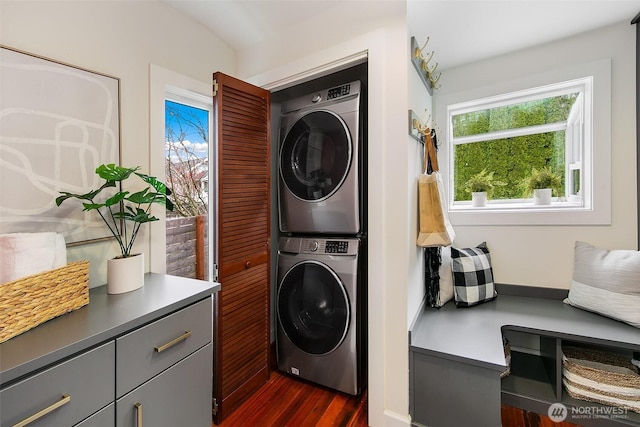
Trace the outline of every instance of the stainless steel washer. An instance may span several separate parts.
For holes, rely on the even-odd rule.
[[[280,230],[284,232],[316,234],[358,234],[361,230],[361,210],[359,177],[360,173],[360,97],[361,86],[359,80],[282,103],[280,124],[279,177],[279,214]]]
[[[288,373],[324,386],[354,395],[359,394],[362,384],[362,341],[360,312],[361,298],[359,286],[359,253],[360,241],[356,238],[340,238],[332,239],[309,237],[282,237],[279,242],[278,263],[278,286],[276,302],[277,316],[277,359],[279,369]]]

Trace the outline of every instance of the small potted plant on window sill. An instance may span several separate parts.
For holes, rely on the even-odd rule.
[[[539,169],[533,168],[530,176],[526,177],[521,183],[525,197],[531,197],[533,194],[534,204],[539,205],[547,205],[551,204],[551,197],[553,192],[560,193],[562,185],[562,177],[554,171],[550,167],[546,166]]]
[[[472,207],[484,207],[488,198],[492,197],[495,187],[505,185],[505,183],[494,180],[494,172],[488,172],[485,168],[482,171],[474,175],[465,182],[464,189],[472,194]]]
[[[66,200],[73,198],[82,201],[83,211],[96,211],[120,246],[121,255],[107,261],[107,292],[111,294],[123,293],[140,288],[144,282],[144,258],[142,253],[136,254],[131,253],[135,241],[142,224],[159,220],[149,212],[153,204],[158,204],[166,207],[169,211],[173,211],[173,204],[169,197],[172,193],[165,185],[154,177],[137,172],[139,167],[129,168],[118,166],[114,164],[102,164],[94,172],[105,181],[100,187],[85,194],[75,194],[63,191],[56,199],[57,207]],[[134,175],[149,185],[142,190],[132,193],[122,190],[122,183]],[[101,202],[100,196],[104,199],[103,191],[117,186],[116,192]]]

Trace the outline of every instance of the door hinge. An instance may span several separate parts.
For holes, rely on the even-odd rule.
[[[219,273],[218,265],[219,264],[215,263],[213,265],[213,281],[217,282],[218,281],[218,277]]]
[[[218,411],[218,405],[217,400],[216,398],[212,398],[212,411],[213,415],[217,415]]]
[[[214,79],[212,85],[212,97],[215,97],[217,95],[218,91],[218,83],[216,79]]]

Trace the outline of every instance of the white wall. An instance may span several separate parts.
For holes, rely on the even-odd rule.
[[[289,34],[286,51],[281,48],[285,41],[281,40],[238,53],[239,76],[261,86],[281,88],[337,65],[366,54],[368,58],[368,85],[369,107],[368,111],[369,221],[368,239],[369,253],[368,301],[369,319],[368,383],[369,423],[373,426],[409,426],[408,407],[408,333],[407,290],[411,281],[416,281],[415,229],[415,181],[414,170],[416,143],[407,143],[407,87],[409,39],[407,34],[405,5],[401,2],[366,2],[369,7],[383,7],[387,16],[384,22],[377,21],[377,29],[347,34],[351,28],[332,27],[325,40],[308,29],[301,29],[301,34]],[[261,57],[263,51],[271,53]]]
[[[635,249],[637,234],[635,96],[635,27],[625,22],[588,33],[494,58],[451,69],[443,70],[442,87],[434,97],[440,123],[446,123],[445,105],[439,101],[456,93],[475,91],[479,97],[489,96],[507,82],[526,76],[543,73],[549,70],[566,68],[610,57],[612,61],[611,123],[612,209],[612,225],[596,226],[456,226],[455,246],[467,246],[486,241],[491,251],[495,278],[498,283],[516,284],[569,289],[573,271],[573,248],[576,240],[582,240],[601,247]]]
[[[14,1],[0,0],[0,43],[4,45],[73,65],[97,71],[120,78],[121,102],[121,149],[122,164],[128,166],[140,166],[145,173],[149,171],[150,144],[149,131],[149,68],[152,63],[209,84],[212,73],[219,70],[231,74],[236,72],[235,52],[202,26],[184,17],[163,3],[152,1]],[[69,250],[69,260],[88,259],[91,263],[90,281],[92,287],[106,282],[106,259],[117,255],[117,246],[112,242],[79,246]],[[150,249],[148,230],[136,240],[136,249],[148,253]]]
[[[408,134],[408,127],[406,139],[410,152],[410,161],[408,167],[409,173],[407,177],[408,181],[407,185],[410,191],[409,210],[409,223],[412,227],[414,241],[409,253],[410,259],[410,278],[408,282],[407,299],[407,321],[409,327],[418,313],[426,293],[424,277],[424,260],[423,249],[415,245],[418,232],[419,215],[417,189],[418,176],[424,171],[425,166],[423,162],[424,155],[423,146]],[[410,26],[416,20],[409,17],[420,12],[417,2],[407,2],[407,13],[409,26],[407,39],[408,87],[408,110],[412,110],[419,120],[430,127],[435,127],[436,115],[433,105],[433,96],[428,91],[414,66],[408,61],[416,55],[411,49],[411,38],[421,30]],[[423,46],[426,41],[417,39],[417,43]],[[443,137],[438,126],[437,133],[438,138]],[[407,126],[409,126],[409,119],[407,110]],[[425,49],[425,54],[430,50]]]

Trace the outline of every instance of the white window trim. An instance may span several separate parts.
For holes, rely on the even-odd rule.
[[[149,134],[150,138],[149,147],[150,175],[158,177],[161,181],[166,182],[165,169],[165,102],[168,93],[173,93],[177,96],[188,94],[197,94],[203,103],[210,99],[211,85],[191,78],[150,63],[149,76]],[[166,273],[166,217],[164,209],[156,206],[152,213],[161,220],[150,223],[150,247],[149,251],[150,265],[150,272]],[[215,221],[209,221],[210,228],[215,226]],[[215,255],[211,249],[209,256],[211,260]],[[212,173],[214,168],[210,168],[210,182]],[[209,229],[209,236],[215,236]]]
[[[494,203],[484,208],[470,208],[466,209],[454,208],[452,203],[448,204],[450,221],[454,225],[611,225],[611,59],[604,59],[589,63],[497,84],[487,88],[464,92],[440,95],[437,100],[437,110],[440,123],[445,123],[444,135],[448,138],[441,145],[440,153],[443,157],[440,162],[443,175],[450,178],[444,180],[446,195],[452,200],[452,159],[449,140],[453,136],[448,121],[447,106],[484,98],[495,97],[502,93],[517,92],[523,88],[540,87],[583,78],[587,76],[593,76],[593,102],[591,106],[593,117],[591,129],[584,130],[593,141],[591,152],[585,152],[583,158],[583,172],[590,169],[591,183],[583,181],[585,191],[588,184],[592,186],[592,192],[584,191],[585,195],[592,194],[594,199],[585,199],[585,205],[589,208],[576,208],[574,203],[568,201],[545,207],[538,207],[531,204],[527,209],[522,209],[522,204]]]
[[[547,86],[537,87],[489,98],[485,98],[448,106],[447,111],[448,117],[471,112],[480,111],[542,99],[565,95],[578,92],[580,95],[577,102],[584,104],[584,100],[591,100],[593,77],[589,76],[580,79],[567,81]],[[532,204],[530,200],[524,199],[492,200],[488,202],[492,210],[507,210],[511,211],[528,210],[539,212],[546,209],[565,208],[591,210],[591,170],[586,163],[586,168],[582,167],[582,194],[587,194],[586,200],[566,202],[564,198],[552,198],[552,206],[537,206]],[[450,128],[449,140],[453,146],[469,143],[516,137],[567,130],[567,121],[511,129],[461,137],[454,137]],[[479,208],[471,206],[471,201],[455,201],[451,199],[449,209],[453,211],[475,210]],[[582,147],[583,155],[588,155],[592,149],[591,132],[587,131],[583,133]],[[582,111],[584,122],[590,123],[592,105],[581,105],[577,110],[575,105],[571,112]],[[453,172],[450,177],[450,187],[454,186],[454,176]],[[454,170],[453,155],[450,161],[450,170]],[[571,152],[570,148],[566,148],[566,137],[565,139],[566,156]],[[569,169],[567,166],[564,173],[565,177]]]
[[[552,132],[565,130],[568,122],[558,122],[549,124],[530,126],[522,128],[511,129],[467,136],[461,137],[450,137],[455,141],[454,145],[458,145],[483,141],[502,139]]]

